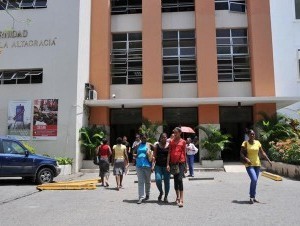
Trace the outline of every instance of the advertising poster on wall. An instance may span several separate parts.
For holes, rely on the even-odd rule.
[[[9,102],[8,111],[8,136],[20,140],[29,140],[30,138],[31,118],[31,101],[27,100],[23,100],[25,101],[11,101]]]
[[[58,99],[36,99],[38,100],[34,100],[33,123],[33,139],[38,140],[55,140],[57,137],[57,127],[58,105]]]

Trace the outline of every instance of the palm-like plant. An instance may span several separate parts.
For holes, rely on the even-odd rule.
[[[159,133],[158,129],[160,125],[159,123],[154,123],[147,119],[143,119],[142,124],[139,129],[139,132],[146,135],[147,137],[147,141],[152,144],[153,144],[157,141],[157,137]]]
[[[106,131],[104,127],[98,127],[94,125],[90,127],[83,127],[79,130],[80,136],[80,142],[82,151],[84,151],[85,155],[85,159],[89,160],[94,158],[96,148],[101,144],[103,139],[106,135]]]
[[[256,129],[258,133],[258,138],[261,142],[264,148],[267,150],[271,147],[270,142],[276,142],[280,140],[284,140],[297,137],[297,133],[293,130],[292,126],[288,123],[288,118],[284,117],[286,116],[280,115],[275,114],[271,116],[270,116],[263,112],[258,113],[262,116],[262,120],[258,121],[255,125]]]
[[[216,160],[220,154],[220,152],[224,150],[225,145],[228,143],[230,143],[229,138],[232,137],[228,134],[222,134],[220,130],[212,126],[205,127],[201,126],[198,126],[197,128],[203,131],[206,135],[206,137],[202,139],[201,140],[201,147],[206,149],[208,153],[208,159],[211,160]]]

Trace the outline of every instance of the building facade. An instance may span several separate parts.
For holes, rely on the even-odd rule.
[[[272,26],[273,53],[274,63],[275,84],[276,96],[300,96],[300,0],[290,0],[286,1],[270,0],[270,7]],[[290,116],[296,118],[300,119],[300,103],[297,103],[280,110],[279,112]],[[279,19],[278,15],[281,15]]]
[[[0,113],[0,134],[7,135],[24,135],[19,130],[24,131],[24,127],[28,127],[29,132],[25,134],[27,143],[37,149],[38,154],[47,154],[53,157],[69,157],[74,159],[73,170],[79,171],[82,157],[80,152],[78,140],[78,131],[82,125],[87,123],[84,113],[83,103],[84,99],[84,83],[89,82],[89,53],[90,31],[90,19],[91,2],[87,0],[57,0],[45,1],[35,0],[33,1],[0,1]],[[19,105],[25,105],[24,118],[17,118]],[[8,113],[12,105],[11,117]],[[16,102],[18,107],[14,108]],[[48,128],[43,131],[43,127]]]
[[[179,0],[172,1],[162,0],[143,1],[139,0],[135,1],[121,0],[117,1],[92,1],[90,82],[98,93],[98,99],[84,101],[91,108],[89,124],[105,125],[109,128],[112,142],[118,136],[126,135],[133,137],[143,117],[153,121],[166,123],[164,130],[169,134],[176,125],[184,125],[193,126],[212,124],[218,125],[224,131],[233,134],[235,154],[228,154],[228,160],[238,158],[238,150],[243,137],[243,130],[247,127],[251,127],[259,118],[258,112],[263,111],[269,114],[274,114],[279,107],[283,107],[294,102],[296,93],[287,93],[283,95],[276,86],[274,72],[272,41],[272,32],[270,10],[270,2],[257,0],[246,1],[210,0],[183,1]]]
[[[299,0],[237,0],[233,1],[225,0],[97,0],[40,0],[20,1],[0,1],[0,116],[0,134],[14,135],[15,129],[29,124],[28,143],[36,148],[38,152],[55,156],[70,157],[74,159],[73,173],[81,169],[83,156],[80,150],[78,130],[84,125],[104,125],[107,129],[112,145],[117,137],[126,135],[132,143],[144,118],[164,124],[161,130],[170,134],[175,126],[215,125],[223,131],[232,134],[232,151],[225,151],[222,156],[224,160],[238,160],[240,145],[244,137],[244,129],[252,126],[259,118],[259,111],[274,114],[277,110],[299,101],[299,37],[298,20]],[[23,105],[31,105],[24,113]],[[30,115],[26,117],[26,112],[30,111]]]

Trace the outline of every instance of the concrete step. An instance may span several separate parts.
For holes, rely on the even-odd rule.
[[[217,172],[224,171],[224,168],[209,168],[198,167],[194,168],[194,171],[201,172]],[[99,169],[80,169],[80,172],[83,173],[99,173]],[[132,172],[136,172],[136,170],[134,166],[130,166],[129,169],[129,175],[133,174],[132,173]],[[112,166],[110,169],[111,173],[112,171]]]

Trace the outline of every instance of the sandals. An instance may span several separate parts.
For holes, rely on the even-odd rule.
[[[180,202],[178,205],[179,208],[182,208],[183,206],[183,202]]]

